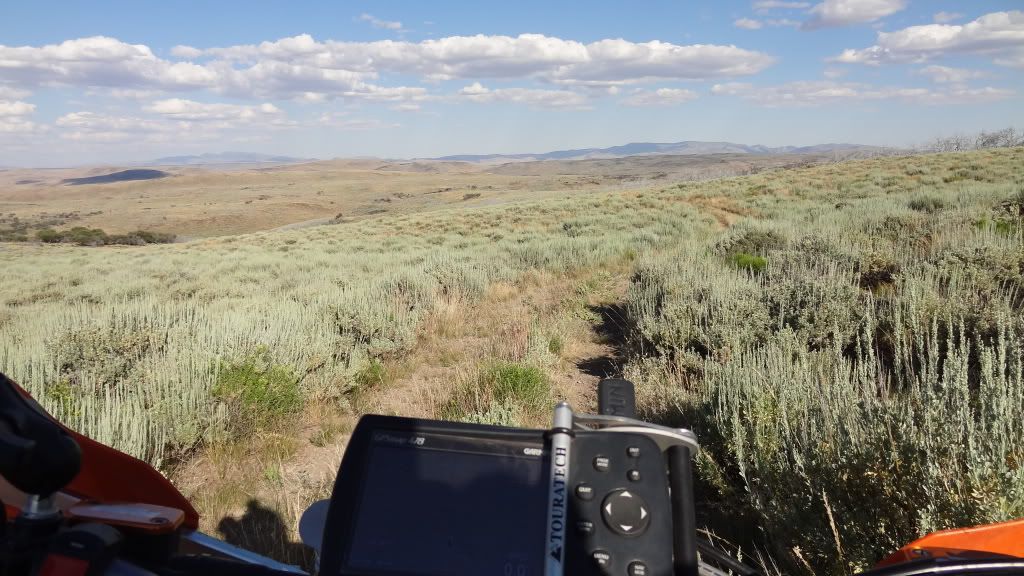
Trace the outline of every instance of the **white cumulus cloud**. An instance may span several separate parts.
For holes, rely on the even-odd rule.
[[[414,42],[387,40],[368,42],[319,41],[307,34],[252,44],[201,49],[189,46],[175,46],[170,60],[159,57],[147,46],[101,36],[71,40],[45,46],[0,46],[0,75],[6,87],[23,90],[54,86],[70,86],[127,91],[200,92],[256,100],[286,98],[304,101],[341,97],[388,101],[424,99],[425,87],[387,86],[381,79],[390,75],[415,78],[424,83],[456,79],[479,81],[490,79],[511,79],[568,86],[600,87],[666,80],[699,80],[755,74],[773,64],[775,59],[765,53],[729,45],[700,44],[680,45],[659,41],[635,42],[614,38],[585,43],[537,34],[455,36]]]
[[[0,117],[21,116],[29,115],[33,113],[35,109],[35,105],[29,103],[18,101],[12,101],[0,100]]]
[[[35,131],[38,126],[27,118],[35,111],[35,105],[20,101],[0,100],[0,134],[26,133]]]
[[[17,88],[12,86],[7,86],[0,84],[0,100],[15,100],[27,97],[31,95],[31,91]]]
[[[60,137],[69,140],[101,142],[120,142],[132,140],[151,141],[165,139],[176,132],[182,135],[187,133],[190,139],[198,137],[198,131],[189,130],[187,125],[176,125],[158,120],[138,117],[116,116],[86,111],[70,112],[56,119],[55,125],[61,129]]]
[[[184,45],[177,45],[171,48],[171,54],[176,57],[186,59],[195,59],[200,57],[203,55],[203,51],[195,47]]]
[[[655,90],[649,90],[637,89],[628,97],[621,101],[628,106],[642,107],[649,106],[671,106],[681,104],[698,98],[698,94],[692,90],[671,88],[660,88]]]
[[[904,9],[906,5],[906,0],[826,0],[810,8],[812,18],[803,24],[808,29],[849,25],[873,22]]]
[[[147,115],[119,115],[87,111],[72,112],[57,118],[54,124],[62,139],[103,143],[136,142],[147,143],[221,139],[230,140],[251,140],[255,134],[264,134],[269,130],[289,129],[298,126],[297,122],[289,121],[283,111],[271,103],[250,105],[204,102],[175,98],[154,101],[140,110]]]
[[[785,18],[778,19],[774,18],[769,18],[761,20],[742,18],[733,22],[735,27],[752,30],[760,29],[766,26],[771,27],[798,27],[802,24],[799,21]]]
[[[890,62],[921,62],[934,58],[954,54],[969,54],[991,57],[996,64],[1024,68],[1024,11],[1011,11],[986,14],[964,25],[932,24],[913,26],[892,32],[879,32],[875,45],[862,49],[847,49],[832,60],[836,62],[870,64],[875,65]]]
[[[996,101],[1012,97],[1015,93],[1011,90],[990,87],[972,88],[965,86],[951,86],[940,90],[906,87],[880,87],[859,83],[823,80],[819,81],[800,81],[772,86],[757,86],[747,83],[726,83],[713,85],[711,93],[720,96],[735,96],[765,107],[810,107],[847,102],[893,100],[929,105],[960,104]]]
[[[600,40],[589,44],[537,34],[522,34],[518,36],[489,35],[457,36],[414,42],[386,40],[370,42],[319,41],[305,35],[252,45],[240,45],[207,49],[203,53],[235,67],[240,63],[266,67],[276,62],[289,66],[344,71],[354,75],[352,80],[369,81],[385,74],[415,75],[427,81],[459,79],[472,80],[530,78],[567,84],[605,83],[631,83],[660,78],[697,79],[753,74],[771,65],[775,60],[767,54],[728,45],[679,45],[658,41],[640,43],[617,39]]]
[[[776,9],[805,9],[811,7],[811,3],[802,1],[767,0],[758,0],[753,3],[753,9],[760,11],[764,11]]]
[[[480,103],[505,102],[528,105],[537,108],[584,108],[589,100],[582,94],[566,90],[558,90],[515,88],[506,88],[490,89],[477,82],[458,90],[458,97],[470,101]]]
[[[155,101],[143,109],[147,112],[151,112],[172,120],[192,121],[196,122],[215,121],[243,123],[259,122],[263,124],[274,124],[279,125],[284,123],[284,113],[277,107],[270,103],[264,103],[257,105],[249,105],[199,102],[191,100],[176,98]]]
[[[364,85],[357,89],[348,91],[342,93],[343,96],[371,101],[390,102],[415,102],[427,100],[430,96],[426,88],[418,87],[410,87],[404,86],[388,87],[384,87],[372,85]]]
[[[989,76],[989,74],[983,71],[958,68],[936,65],[930,65],[921,69],[919,73],[929,77],[934,82],[939,83],[962,84],[969,80]]]
[[[135,87],[139,86],[184,89],[192,89],[210,85],[216,80],[216,73],[204,67],[184,62],[171,62],[157,58],[147,46],[128,44],[112,38],[100,36],[66,41],[56,45],[11,47],[0,45],[0,75],[6,82],[25,87],[34,87],[42,85],[61,85]]]
[[[371,24],[374,28],[391,30],[394,31],[399,31],[403,29],[402,23],[398,21],[389,21],[380,19],[372,15],[365,13],[360,15],[359,20]]]

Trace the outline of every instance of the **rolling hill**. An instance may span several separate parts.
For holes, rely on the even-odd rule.
[[[875,146],[839,143],[833,143],[808,146],[792,146],[772,147],[724,142],[683,141],[672,143],[639,142],[604,148],[590,148],[563,150],[540,153],[465,155],[454,155],[439,157],[432,160],[495,163],[518,161],[557,160],[567,160],[613,158],[643,155],[696,155],[719,154],[821,154],[840,153],[845,156],[868,155],[875,155],[895,150],[894,149]]]

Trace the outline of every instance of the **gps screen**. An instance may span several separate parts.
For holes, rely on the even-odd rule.
[[[542,575],[547,494],[541,445],[442,435],[379,431],[374,434],[347,563],[349,569],[371,573],[414,574],[418,576],[538,576]]]

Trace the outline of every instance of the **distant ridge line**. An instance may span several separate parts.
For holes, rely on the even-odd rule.
[[[184,155],[163,157],[140,164],[159,166],[219,165],[224,164],[253,164],[264,163],[285,164],[309,161],[309,159],[298,158],[280,155],[273,155],[257,153],[237,152],[222,152],[218,153],[206,153],[195,155]]]
[[[727,142],[683,141],[671,143],[640,142],[604,148],[592,148],[561,150],[541,153],[501,154],[470,154],[442,156],[428,159],[439,161],[488,162],[592,159],[626,157],[640,155],[694,155],[727,153],[754,154],[821,154],[837,152],[845,154],[858,153],[867,153],[874,154],[896,152],[896,148],[843,143],[832,143],[808,146],[791,146],[771,147],[759,145],[749,145]]]

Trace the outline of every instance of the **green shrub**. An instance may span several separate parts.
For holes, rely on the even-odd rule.
[[[564,343],[560,335],[553,335],[548,339],[547,348],[548,352],[555,355],[559,355],[563,352],[564,348]]]
[[[57,243],[61,242],[63,237],[62,234],[50,228],[46,228],[39,230],[36,234],[38,239],[43,242],[48,243]]]
[[[460,420],[471,423],[513,427],[521,425],[523,420],[522,409],[515,405],[492,402],[485,410],[464,415]]]
[[[1019,226],[1016,222],[1005,218],[994,218],[982,217],[974,222],[974,226],[980,230],[990,230],[1002,235],[1011,236],[1015,234]]]
[[[303,399],[299,385],[300,377],[289,367],[272,363],[269,352],[264,349],[240,360],[219,364],[215,370],[215,381],[212,392],[213,396],[223,402],[228,407],[226,427],[231,435],[245,434],[257,429],[279,425],[282,419],[297,412],[302,407]]]
[[[123,385],[134,379],[134,372],[138,364],[149,354],[161,352],[160,337],[146,326],[108,325],[86,327],[59,335],[51,343],[51,348],[57,360],[62,381],[78,386],[88,383],[97,393]]]
[[[58,409],[61,414],[66,414],[71,417],[75,417],[78,412],[78,407],[76,404],[79,399],[79,391],[68,380],[62,379],[47,386],[45,390],[46,398],[57,405]]]
[[[741,223],[728,230],[715,244],[715,251],[720,254],[729,256],[741,253],[756,255],[765,255],[770,251],[779,249],[785,246],[786,240],[784,236],[774,229]]]
[[[940,198],[935,196],[921,196],[911,199],[908,203],[908,207],[913,210],[920,212],[931,213],[938,212],[946,207],[946,202]]]
[[[573,238],[577,237],[581,234],[582,230],[582,226],[580,222],[576,221],[571,221],[569,222],[565,222],[562,224],[562,228],[565,233],[568,237]]]
[[[763,257],[740,252],[732,255],[730,260],[738,269],[750,271],[757,273],[763,272],[767,266],[767,259]]]
[[[870,253],[857,265],[859,287],[874,291],[892,285],[895,281],[899,272],[899,266],[891,258],[879,253]]]
[[[533,424],[550,409],[551,393],[549,379],[538,367],[522,363],[498,361],[484,366],[474,379],[464,382],[439,409],[442,418],[461,421],[482,422],[507,425],[520,425]]]
[[[78,227],[74,227],[63,233],[64,241],[76,244],[80,246],[101,246],[107,244],[109,239],[108,235],[103,230],[96,228]]]
[[[356,374],[354,379],[356,383],[360,388],[365,389],[373,388],[384,384],[388,376],[388,373],[383,363],[378,358],[372,358],[368,364]]]
[[[484,372],[481,380],[481,384],[490,388],[494,398],[499,404],[509,404],[522,406],[529,411],[538,411],[546,409],[550,399],[550,390],[547,377],[538,367],[512,362],[502,362],[493,365]]]
[[[82,246],[127,245],[137,245],[171,243],[177,239],[175,234],[138,230],[125,234],[109,235],[100,228],[74,227],[69,230],[57,231],[50,228],[40,229],[36,234],[40,241],[48,243],[72,243]]]
[[[171,243],[175,241],[176,237],[174,234],[147,231],[143,230],[137,230],[123,235],[110,235],[107,239],[107,244],[136,245]]]

